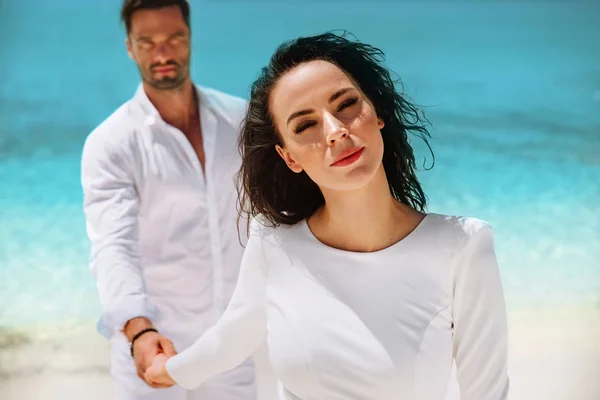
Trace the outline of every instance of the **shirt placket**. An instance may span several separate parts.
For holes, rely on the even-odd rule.
[[[223,312],[225,306],[223,300],[223,262],[221,250],[221,241],[218,206],[218,183],[215,178],[215,157],[217,141],[217,121],[215,116],[211,110],[204,106],[201,110],[201,123],[205,148],[205,173],[206,195],[208,214],[210,246],[212,265],[213,287],[213,301],[214,311],[219,315]]]

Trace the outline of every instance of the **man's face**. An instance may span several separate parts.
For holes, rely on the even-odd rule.
[[[130,32],[126,41],[129,56],[136,62],[143,81],[153,87],[160,90],[170,90],[177,89],[189,78],[190,60],[190,30],[185,21],[180,8],[176,6],[170,6],[162,8],[137,10],[132,16]]]

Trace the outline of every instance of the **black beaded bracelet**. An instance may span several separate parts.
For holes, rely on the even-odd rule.
[[[134,342],[146,333],[150,332],[154,332],[158,333],[158,331],[154,328],[146,328],[137,333],[132,339],[130,343],[129,342],[130,348],[131,356],[134,357],[134,350],[133,352],[134,346]]]

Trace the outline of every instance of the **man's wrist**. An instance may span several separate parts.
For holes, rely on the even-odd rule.
[[[137,340],[144,335],[151,332],[158,333],[157,329],[151,328],[147,328],[138,332],[132,339],[130,343],[129,342],[131,356],[134,357],[134,347]]]
[[[125,325],[123,330],[125,335],[127,338],[128,342],[131,342],[134,336],[145,329],[155,328],[154,327],[151,321],[144,317],[137,317],[128,321]]]

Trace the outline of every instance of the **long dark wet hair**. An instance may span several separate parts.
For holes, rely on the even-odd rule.
[[[279,79],[290,70],[302,63],[318,60],[330,62],[351,76],[372,103],[378,117],[382,119],[385,125],[381,132],[384,145],[383,164],[391,192],[395,199],[420,211],[426,209],[427,199],[416,176],[415,157],[408,136],[409,132],[421,138],[431,151],[428,140],[430,135],[426,128],[428,121],[419,110],[399,93],[389,70],[383,66],[384,54],[380,49],[348,38],[346,33],[339,35],[330,32],[316,36],[303,37],[284,43],[277,48],[266,67],[262,68],[259,78],[252,84],[249,105],[238,142],[243,161],[237,175],[238,205],[240,216],[251,218],[261,215],[263,220],[272,226],[283,224],[292,225],[312,215],[325,201],[319,188],[305,172],[297,173],[291,171],[276,150],[276,144],[284,148],[282,138],[276,127],[269,107],[272,91]]]

